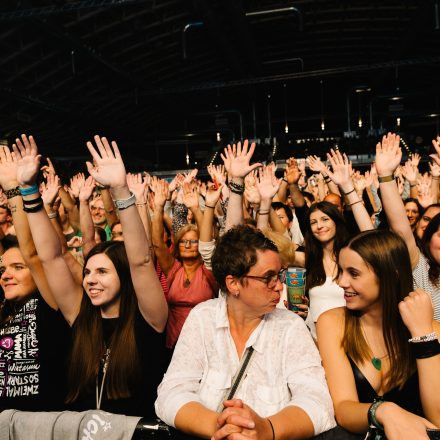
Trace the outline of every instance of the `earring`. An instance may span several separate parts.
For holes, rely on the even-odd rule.
[[[234,293],[234,295],[237,299],[239,295],[239,294],[238,290],[237,292]]]

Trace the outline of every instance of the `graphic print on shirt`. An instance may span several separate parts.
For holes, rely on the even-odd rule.
[[[0,397],[13,397],[38,395],[40,378],[39,373],[40,366],[39,359],[39,351],[38,347],[36,313],[38,299],[34,298],[29,300],[23,307],[5,327],[0,329]]]

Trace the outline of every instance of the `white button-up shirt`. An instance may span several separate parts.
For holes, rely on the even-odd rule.
[[[276,309],[264,316],[261,322],[248,339],[246,347],[254,346],[254,353],[234,397],[241,399],[262,417],[273,415],[288,406],[297,406],[305,411],[313,423],[315,435],[325,431],[335,426],[334,413],[319,354],[307,328],[303,320],[295,314],[287,310]],[[232,381],[240,366],[236,348],[230,333],[226,300],[223,294],[218,298],[204,302],[196,306],[190,313],[184,325],[176,346],[172,360],[161,384],[158,389],[158,396],[155,405],[157,415],[168,424],[174,426],[175,417],[179,409],[188,402],[197,402],[216,412],[221,403],[226,397],[232,385]]]

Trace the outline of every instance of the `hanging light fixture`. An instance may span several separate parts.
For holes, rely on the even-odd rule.
[[[283,84],[284,94],[284,101],[285,119],[285,125],[284,129],[286,134],[290,133],[289,132],[289,129],[287,117],[287,98],[286,94],[287,92],[287,88],[286,83]]]
[[[362,128],[362,124],[363,124],[362,120],[361,109],[361,92],[357,93],[358,97],[358,127],[361,128]]]
[[[324,81],[320,80],[321,92],[321,130],[323,131],[325,130],[324,113],[324,95],[323,86],[323,82]]]
[[[221,137],[220,132],[217,132],[216,135],[217,142],[220,142],[221,141]]]
[[[399,117],[397,117],[396,122],[397,127],[400,127],[401,123],[401,118]]]

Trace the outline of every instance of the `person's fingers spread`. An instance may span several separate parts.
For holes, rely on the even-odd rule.
[[[105,158],[107,155],[101,138],[99,135],[95,135],[94,138],[95,142],[101,158]]]

